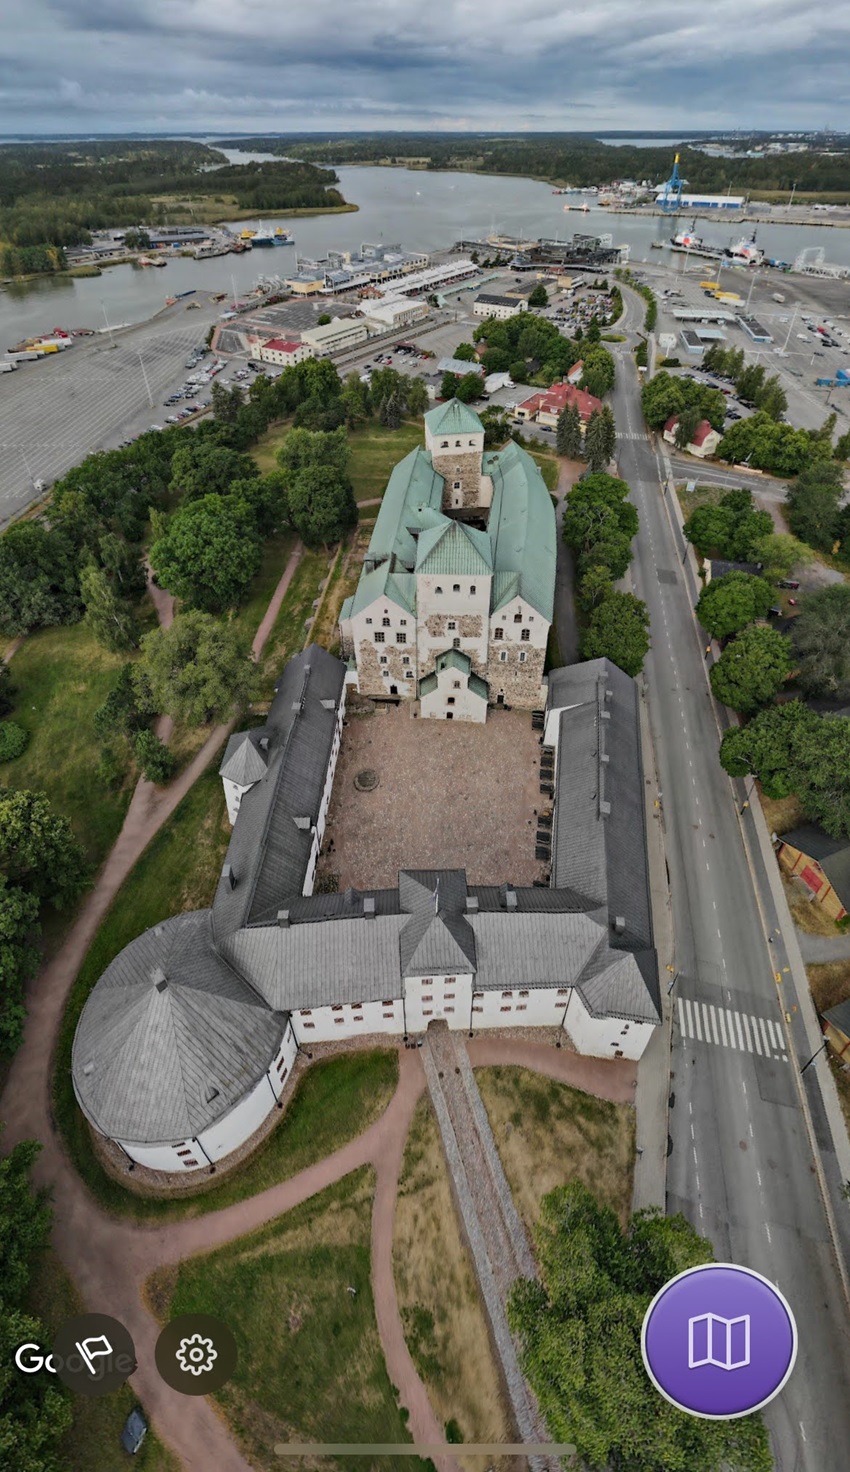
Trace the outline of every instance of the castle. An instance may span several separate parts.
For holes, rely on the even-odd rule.
[[[555,582],[556,533],[553,503],[533,457],[512,441],[499,452],[484,452],[484,428],[477,414],[457,400],[450,400],[425,414],[425,448],[416,447],[393,470],[382,501],[355,594],[343,604],[339,621],[342,654],[355,661],[360,694],[383,700],[419,700],[421,717],[484,722],[489,704],[541,709],[545,700],[543,677],[548,634],[552,620]]]

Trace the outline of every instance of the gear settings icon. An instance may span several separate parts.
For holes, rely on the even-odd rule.
[[[176,1358],[182,1370],[197,1376],[211,1371],[218,1356],[212,1340],[204,1337],[199,1332],[181,1339],[176,1354]]]

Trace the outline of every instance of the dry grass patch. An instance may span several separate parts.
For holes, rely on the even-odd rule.
[[[811,965],[806,968],[812,997],[818,1011],[822,1013],[850,998],[850,960],[825,964]]]
[[[797,796],[793,794],[779,800],[768,797],[758,788],[762,808],[769,831],[780,836],[798,826],[806,821],[805,814]]]
[[[429,1099],[423,1098],[416,1107],[406,1146],[395,1214],[393,1253],[395,1283],[407,1344],[435,1412],[443,1425],[455,1421],[465,1442],[509,1441],[510,1424],[504,1405],[499,1375],[490,1344],[486,1316],[454,1206],[436,1120]],[[480,1472],[477,1463],[469,1462],[470,1472]]]
[[[782,874],[783,885],[787,901],[796,927],[807,934],[835,938],[844,934],[816,900],[808,898],[809,891],[803,885],[802,881],[795,881]]]
[[[600,1202],[615,1210],[623,1227],[629,1220],[632,1196],[635,1124],[634,1107],[602,1100],[522,1068],[503,1066],[476,1069],[475,1077],[484,1103],[499,1153],[518,1210],[531,1236],[539,1217],[541,1198],[556,1187],[577,1179],[589,1187]]]

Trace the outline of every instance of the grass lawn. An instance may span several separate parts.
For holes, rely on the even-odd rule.
[[[253,581],[247,598],[234,615],[233,622],[249,642],[253,639],[279,581],[285,569],[296,540],[292,532],[283,532],[268,538],[264,545],[261,566]]]
[[[510,1425],[503,1405],[498,1371],[490,1345],[487,1322],[473,1269],[456,1214],[435,1116],[429,1100],[424,1097],[416,1107],[406,1145],[395,1213],[393,1252],[394,1278],[407,1345],[440,1423],[455,1421],[465,1442],[495,1442],[509,1440]]]
[[[37,631],[26,638],[11,662],[16,705],[9,717],[30,733],[30,744],[20,758],[0,766],[1,785],[45,791],[58,812],[70,819],[90,865],[99,865],[120,831],[132,791],[129,782],[118,791],[109,791],[94,779],[99,750],[92,728],[93,713],[103,702],[125,657],[104,651],[81,623]]]
[[[475,1077],[485,1105],[505,1172],[521,1216],[530,1232],[538,1220],[541,1199],[549,1190],[575,1179],[591,1188],[600,1202],[613,1208],[625,1227],[631,1211],[635,1123],[633,1107],[601,1100],[559,1082],[518,1067],[501,1066],[476,1069]]]
[[[525,448],[535,461],[541,471],[543,478],[548,490],[553,493],[557,490],[559,475],[559,460],[554,450],[546,446],[526,445]]]
[[[57,1465],[65,1472],[113,1472],[127,1458],[120,1445],[120,1434],[126,1417],[139,1400],[130,1386],[125,1384],[109,1396],[94,1398],[72,1395],[73,1424],[59,1444],[57,1452]],[[49,1246],[40,1256],[31,1281],[27,1301],[26,1309],[40,1319],[47,1330],[46,1340],[49,1344],[63,1321],[84,1311],[84,1304],[57,1254]],[[179,1463],[157,1438],[150,1427],[133,1465],[140,1472],[179,1472]]]
[[[260,698],[271,700],[274,685],[288,659],[303,648],[308,634],[306,623],[313,613],[313,601],[321,596],[320,584],[328,575],[335,553],[315,552],[304,550],[267,641],[261,665]]]
[[[404,423],[396,430],[391,430],[374,421],[370,421],[349,432],[348,439],[350,454],[349,472],[357,501],[370,500],[382,496],[391,472],[396,463],[417,445],[424,445],[424,426],[422,420],[418,418]],[[266,474],[277,466],[276,454],[291,426],[290,421],[281,421],[269,428],[251,452],[262,473]]]
[[[758,788],[764,815],[769,831],[781,835],[805,822],[805,815],[798,798],[793,794],[779,800],[769,798]]]
[[[795,881],[787,877],[783,871],[782,876],[784,891],[796,928],[808,934],[835,938],[846,934],[815,900],[808,898],[809,891],[803,886],[802,881]]]
[[[275,1445],[288,1440],[335,1442],[409,1442],[410,1438],[388,1375],[377,1330],[370,1278],[370,1233],[374,1175],[364,1167],[267,1226],[212,1253],[195,1257],[153,1278],[148,1287],[149,1301],[161,1319],[191,1312],[213,1313],[226,1321],[237,1339],[238,1363],[234,1377],[216,1398],[252,1464],[262,1469],[301,1468],[304,1462],[275,1454]],[[369,1468],[391,1467],[391,1459],[367,1458]],[[351,1465],[345,1458],[331,1460],[342,1469]],[[423,1467],[414,1458],[404,1465]]]

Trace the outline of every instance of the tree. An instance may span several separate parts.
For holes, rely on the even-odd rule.
[[[0,721],[0,763],[6,762],[17,759],[25,750],[29,742],[29,733],[13,721]]]
[[[544,308],[548,305],[549,299],[548,294],[542,282],[539,282],[534,288],[528,299],[528,308]]]
[[[797,680],[804,693],[814,696],[843,700],[850,698],[850,585],[839,583],[808,593],[801,599],[800,614],[794,621],[792,632],[792,644],[797,663]]]
[[[674,439],[676,447],[681,450],[686,450],[693,440],[701,418],[698,410],[694,407],[686,407],[680,413],[675,430]]]
[[[817,724],[801,722],[793,734],[788,777],[793,791],[798,795],[807,817],[818,823],[834,838],[850,836],[850,722],[842,716],[828,715],[816,718]]]
[[[607,350],[599,345],[594,344],[583,353],[583,372],[580,386],[592,395],[601,399],[614,386],[615,372],[615,365],[613,357]]]
[[[157,540],[150,549],[149,559],[161,583],[189,605],[210,612],[219,612],[239,605],[259,567],[262,553],[254,515],[250,507],[240,499],[213,494],[182,505],[169,522],[164,536]]]
[[[316,393],[302,400],[295,412],[294,425],[314,431],[329,432],[344,424],[345,418],[345,409],[341,395],[329,399],[322,393]]]
[[[787,497],[787,520],[791,532],[802,541],[819,550],[831,552],[839,529],[839,503],[844,491],[842,466],[834,460],[822,460],[803,469],[789,489]]]
[[[704,557],[713,556],[731,560],[751,560],[760,544],[773,531],[773,523],[769,513],[754,510],[751,492],[744,490],[733,490],[724,494],[716,505],[705,505],[697,508],[688,519],[684,528],[685,535]]]
[[[12,683],[10,666],[4,660],[0,658],[0,717],[9,713],[14,707],[14,697],[16,690]]]
[[[835,446],[834,453],[834,459],[842,461],[847,461],[850,457],[850,429],[840,436]]]
[[[440,388],[440,398],[444,400],[451,400],[457,396],[457,391],[460,380],[459,376],[452,372],[447,371],[442,376]]]
[[[593,411],[587,422],[584,438],[584,454],[592,471],[596,472],[603,471],[607,465],[609,460],[608,448],[609,438],[605,423],[599,411]]]
[[[616,447],[616,424],[612,408],[608,405],[604,405],[600,413],[603,428],[602,433],[602,443],[605,450],[606,463],[610,462],[614,455]]]
[[[723,735],[720,750],[720,763],[730,776],[741,778],[751,774],[758,779],[768,797],[779,800],[788,796],[793,789],[789,776],[796,736],[801,728],[810,726],[814,729],[819,726],[820,717],[798,699],[777,705],[769,706],[759,712],[743,726],[732,726]]]
[[[610,570],[608,566],[601,564],[593,564],[586,569],[578,585],[578,599],[583,611],[591,611],[613,592]]]
[[[131,735],[142,727],[155,710],[150,684],[143,668],[136,663],[126,662],[119,670],[112,688],[103,703],[94,713],[93,722],[94,733],[100,741],[104,742],[116,736]]]
[[[459,379],[455,392],[455,397],[462,403],[472,403],[480,397],[483,386],[482,378],[479,373],[471,372]]]
[[[774,629],[753,623],[728,644],[710,672],[710,684],[716,698],[737,712],[749,714],[771,701],[778,692],[791,670],[792,664],[789,639]]]
[[[340,540],[357,523],[357,509],[350,480],[334,468],[308,464],[291,477],[288,492],[289,512],[292,523],[305,545],[314,549]]]
[[[137,733],[133,743],[135,755],[140,769],[147,779],[160,786],[168,782],[174,773],[176,760],[173,754],[156,735],[152,730],[144,729]]]
[[[13,637],[35,628],[77,622],[82,612],[73,548],[62,532],[50,530],[40,521],[25,521],[13,525],[0,539],[0,629]]]
[[[216,379],[213,383],[211,393],[211,402],[214,418],[219,424],[231,425],[235,424],[243,401],[240,388],[236,384],[230,390]]]
[[[350,452],[346,434],[343,427],[331,432],[318,432],[294,427],[286,436],[277,454],[277,462],[282,471],[290,475],[308,465],[326,466],[344,475],[347,471]]]
[[[332,319],[329,313],[321,313],[317,319],[317,325],[321,326],[330,324]]]
[[[636,676],[640,671],[649,648],[649,615],[645,604],[632,594],[615,591],[598,604],[592,614],[581,644],[582,658],[589,659],[607,657],[628,675]]]
[[[634,1472],[717,1472],[732,1466],[739,1472],[770,1472],[772,1458],[764,1426],[757,1415],[724,1422],[685,1416],[656,1393],[643,1368],[640,1348],[642,1322],[654,1295],[678,1272],[712,1260],[711,1245],[680,1215],[666,1217],[656,1210],[636,1212],[624,1232],[612,1208],[600,1206],[586,1186],[574,1181],[545,1195],[535,1235],[541,1278],[516,1282],[508,1301],[508,1322],[519,1340],[521,1367],[537,1398],[552,1441],[575,1443],[580,1464],[591,1469],[617,1468]]]
[[[462,340],[456,347],[451,356],[460,361],[477,361],[477,356],[475,346],[471,343]]]
[[[340,399],[345,415],[345,422],[348,427],[352,428],[366,420],[370,414],[369,389],[368,385],[362,381],[360,376],[356,371],[352,371],[345,378]]]
[[[187,434],[173,456],[170,493],[188,500],[197,499],[210,494],[227,495],[233,482],[258,476],[256,464],[250,457],[207,440],[197,438],[197,434]]]
[[[510,438],[510,424],[504,412],[500,408],[488,406],[480,415],[482,426],[484,430],[484,449],[488,450],[502,446]]]
[[[113,652],[125,651],[138,646],[138,626],[132,609],[129,604],[115,593],[104,570],[93,563],[89,563],[80,574],[80,586],[82,599],[85,609],[84,621],[98,642],[105,648]]]
[[[5,1466],[25,1472],[60,1472],[59,1442],[72,1423],[71,1398],[56,1376],[44,1371],[33,1374],[20,1374],[14,1363],[15,1350],[22,1342],[49,1343],[49,1330],[25,1310],[33,1264],[48,1242],[51,1215],[43,1193],[33,1193],[28,1175],[40,1147],[33,1141],[22,1141],[0,1163],[0,1220],[4,1224],[0,1239],[0,1442]]]
[[[86,866],[83,851],[74,834],[69,819],[54,812],[47,796],[41,792],[0,788],[0,870],[8,881],[61,910],[76,901],[86,882]]]
[[[802,568],[811,564],[814,559],[814,554],[810,548],[789,534],[773,532],[756,546],[756,557],[763,565],[764,576],[770,580],[787,579],[795,568]]]
[[[714,579],[701,592],[697,605],[697,615],[702,626],[712,637],[722,640],[737,633],[757,619],[765,617],[773,601],[773,591],[768,581],[741,571],[734,571]]]
[[[758,408],[769,415],[773,420],[779,420],[788,408],[788,402],[786,394],[777,377],[772,376],[764,385],[757,397]],[[831,430],[827,436],[831,444]],[[824,431],[820,431],[821,436]]]
[[[40,906],[38,897],[21,886],[12,884],[0,873],[0,1056],[11,1056],[21,1043],[26,1013],[24,998],[26,984],[37,974],[40,958],[36,944],[40,931],[38,920]]]
[[[224,623],[199,610],[191,610],[177,616],[170,628],[155,628],[142,639],[143,660],[156,708],[192,726],[199,726],[226,719],[249,699],[255,682],[255,671],[250,659],[247,641],[235,625]]]
[[[581,453],[582,441],[581,416],[577,405],[573,403],[565,405],[558,418],[556,432],[556,449],[558,454],[573,459],[577,459]]]
[[[409,417],[420,417],[426,412],[429,406],[429,401],[427,389],[421,378],[411,376],[406,379],[406,409]]]

